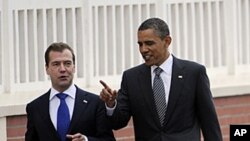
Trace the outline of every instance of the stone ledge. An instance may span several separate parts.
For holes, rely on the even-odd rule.
[[[12,94],[0,94],[0,117],[3,117],[17,115],[22,115],[26,114],[25,108],[27,103],[28,103],[45,92],[45,91],[35,91],[30,92],[20,92]],[[247,78],[243,79],[243,77],[226,77],[220,76],[220,77],[219,81],[214,78],[210,80],[211,86],[211,90],[214,98],[215,97],[221,97],[234,96],[248,94],[250,93],[250,79]],[[82,88],[84,89],[91,92],[98,94],[101,90],[102,87],[100,85],[96,85],[88,88]],[[110,85],[113,89],[117,89],[120,87],[117,85]]]

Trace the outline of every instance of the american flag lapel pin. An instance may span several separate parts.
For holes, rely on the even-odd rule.
[[[178,78],[181,79],[184,77],[182,75],[178,75]]]

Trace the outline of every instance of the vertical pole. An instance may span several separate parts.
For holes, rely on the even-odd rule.
[[[237,52],[236,47],[237,49],[237,25],[236,12],[237,14],[236,5],[236,1],[234,0],[225,0],[224,3],[225,3],[224,7],[225,11],[224,10],[225,18],[225,30],[226,48],[227,66],[228,74],[230,75],[234,75],[236,72],[236,68]]]
[[[4,65],[3,74],[3,85],[4,93],[10,93],[11,89],[11,82],[12,84],[14,74],[13,73],[13,68],[11,69],[10,70],[12,63],[11,53],[13,53],[12,48],[13,38],[10,37],[11,27],[13,27],[10,21],[10,19],[12,16],[10,11],[9,6],[8,0],[3,0],[1,6],[2,4],[2,16],[3,20],[2,25],[3,32],[2,33],[2,41],[3,49],[2,47],[3,55],[3,67]]]
[[[0,132],[1,130],[0,135],[0,140],[3,141],[7,141],[7,130],[6,117],[0,117]]]

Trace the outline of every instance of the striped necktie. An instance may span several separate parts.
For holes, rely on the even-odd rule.
[[[160,121],[160,122],[163,127],[165,115],[166,109],[166,102],[164,86],[163,80],[161,79],[160,75],[163,70],[159,67],[158,67],[154,70],[155,74],[153,85],[153,88],[154,98],[156,106],[157,111]]]

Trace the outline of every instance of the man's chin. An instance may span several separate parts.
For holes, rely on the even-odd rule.
[[[149,61],[145,61],[145,65],[150,66],[154,65],[153,64],[153,63]]]
[[[71,84],[67,81],[63,82],[60,82],[60,87],[69,87]]]

